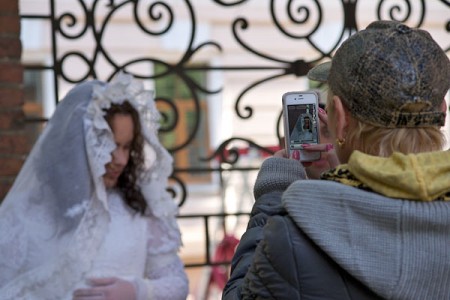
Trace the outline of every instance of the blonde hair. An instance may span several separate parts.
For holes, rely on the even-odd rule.
[[[359,120],[351,116],[349,127],[350,129],[345,137],[345,143],[348,148],[360,151],[370,155],[386,157],[391,155],[394,152],[400,152],[404,154],[426,152],[443,150],[445,143],[445,138],[443,133],[439,127],[411,128],[385,128],[372,125]],[[333,94],[330,89],[328,92],[328,111],[334,111],[332,98]]]

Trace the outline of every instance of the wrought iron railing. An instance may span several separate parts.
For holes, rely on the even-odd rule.
[[[272,24],[284,38],[309,44],[316,52],[313,58],[300,56],[293,60],[280,58],[274,53],[268,53],[256,48],[246,41],[242,34],[251,27],[252,21],[250,17],[237,16],[229,20],[229,26],[236,43],[249,55],[259,58],[263,63],[256,65],[192,65],[194,55],[204,48],[212,48],[220,52],[224,48],[219,36],[196,45],[198,19],[196,7],[201,1],[186,0],[170,1],[150,1],[128,0],[91,1],[73,0],[79,7],[78,13],[56,9],[56,5],[66,5],[68,1],[49,0],[50,13],[43,15],[22,14],[22,19],[37,19],[47,21],[50,25],[52,63],[44,66],[27,64],[25,70],[53,71],[53,79],[55,99],[61,98],[59,86],[61,82],[75,83],[91,78],[98,78],[97,62],[101,59],[108,64],[112,70],[108,78],[101,78],[108,80],[122,68],[133,74],[131,67],[141,63],[151,63],[158,71],[150,75],[134,74],[138,78],[157,80],[173,74],[182,80],[190,93],[193,104],[193,123],[185,140],[168,149],[175,155],[184,149],[189,148],[194,140],[199,137],[200,120],[204,111],[200,110],[201,95],[212,95],[222,93],[224,86],[213,90],[192,79],[188,72],[261,72],[265,77],[249,83],[238,95],[234,101],[235,117],[251,123],[255,111],[251,105],[243,106],[242,101],[252,90],[276,79],[290,76],[297,77],[305,76],[309,69],[321,60],[331,57],[333,52],[344,39],[359,29],[358,20],[359,6],[364,5],[364,1],[352,0],[333,1],[338,3],[338,9],[343,16],[342,27],[338,37],[324,50],[313,38],[314,33],[325,24],[324,13],[332,1],[322,1],[266,0],[269,19],[265,21]],[[174,5],[183,6],[189,17],[191,30],[185,50],[178,61],[169,61],[153,56],[137,57],[125,62],[118,63],[103,42],[104,34],[113,16],[125,8],[131,8],[129,17],[140,30],[150,36],[164,37],[174,24]],[[215,173],[221,176],[224,171],[240,172],[258,169],[258,166],[242,167],[239,163],[242,153],[232,146],[238,141],[265,154],[272,154],[274,149],[258,143],[246,137],[236,136],[223,140],[218,147],[205,156],[198,156],[199,165],[183,167],[175,166],[172,178],[177,186],[171,190],[179,200],[181,206],[190,200],[186,183],[180,175],[188,173]],[[375,3],[375,16],[379,19],[391,19],[407,22],[411,26],[422,27],[426,19],[432,19],[444,33],[447,38],[443,49],[450,53],[450,2],[445,0],[382,0],[369,2]],[[244,212],[181,215],[179,219],[196,218],[204,220],[206,256],[203,262],[190,264],[186,267],[217,264],[221,262],[212,262],[210,253],[211,243],[209,237],[212,231],[207,222],[211,218],[223,219],[250,213]],[[179,112],[174,100],[161,95],[156,94],[156,101],[168,107],[172,118],[165,114],[165,122],[162,127],[162,134],[174,132],[177,127]],[[61,50],[58,43],[61,39],[76,40],[84,38],[89,35],[92,37],[95,46],[90,54],[77,50]],[[224,11],[230,8],[243,7],[253,1],[247,0],[210,0],[209,4]],[[86,72],[75,79],[71,71],[64,68],[65,62],[75,57],[82,61],[86,66]],[[447,19],[438,20],[426,13],[431,2],[438,3],[446,12]],[[274,134],[280,138],[281,109],[277,121],[273,124]],[[294,34],[287,25],[308,28],[301,34]],[[157,29],[150,29],[147,23],[160,23]],[[218,161],[218,164],[207,164],[212,161]],[[79,29],[75,32],[71,31],[75,26]],[[280,14],[286,16],[282,21]],[[268,70],[272,74],[266,76]],[[142,12],[146,12],[144,19]]]

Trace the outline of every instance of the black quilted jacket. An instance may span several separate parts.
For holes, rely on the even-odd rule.
[[[230,278],[223,291],[222,300],[237,299],[303,299],[307,300],[324,299],[337,299],[341,300],[350,299],[358,300],[373,299],[381,299],[343,270],[314,244],[292,221],[280,204],[282,192],[278,191],[262,195],[256,202],[253,208],[247,230],[243,236],[233,258]]]

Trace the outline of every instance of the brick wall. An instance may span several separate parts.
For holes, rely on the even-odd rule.
[[[18,7],[18,0],[1,0],[0,3],[0,201],[2,200],[11,186],[24,161],[24,158],[28,151],[27,147],[24,124],[24,116],[22,108],[23,104],[23,68],[20,60],[21,56],[20,23]]]

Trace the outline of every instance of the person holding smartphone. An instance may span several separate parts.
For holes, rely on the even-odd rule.
[[[224,299],[450,299],[450,183],[450,151],[443,151],[445,141],[441,128],[445,123],[447,106],[444,98],[450,87],[450,60],[428,32],[393,21],[375,21],[364,30],[357,32],[343,43],[329,62],[316,66],[307,74],[310,79],[328,83],[327,110],[328,127],[337,157],[341,164],[322,174],[320,180],[306,180],[305,168],[296,160],[290,159],[281,151],[264,162],[255,183],[254,192],[256,200],[247,229],[241,239],[233,258],[230,278],[223,292]],[[310,145],[311,150],[318,150],[324,144]]]

